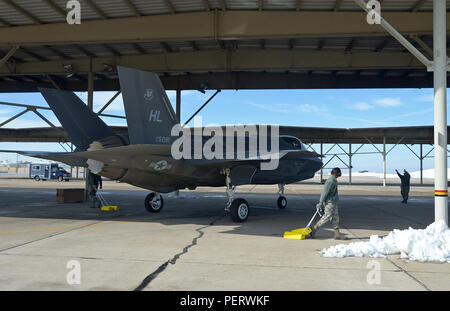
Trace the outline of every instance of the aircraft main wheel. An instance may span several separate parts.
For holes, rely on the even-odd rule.
[[[145,207],[148,212],[155,213],[160,212],[164,205],[164,201],[162,196],[159,194],[152,192],[145,198]]]
[[[235,222],[243,222],[247,220],[249,215],[250,209],[248,204],[246,200],[242,199],[234,199],[230,207],[230,213],[231,219]]]
[[[278,208],[282,209],[286,207],[287,205],[287,200],[284,196],[280,196],[277,201],[277,204]]]
[[[34,178],[35,181],[39,181],[40,179],[40,178],[37,174]]]

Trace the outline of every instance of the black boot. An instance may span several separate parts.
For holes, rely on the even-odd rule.
[[[311,231],[309,235],[311,238],[315,238],[315,235],[318,229],[317,225],[313,225],[315,226],[311,227]]]

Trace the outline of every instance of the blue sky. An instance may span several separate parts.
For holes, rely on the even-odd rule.
[[[234,90],[221,91],[202,111],[203,125],[218,124],[275,124],[297,126],[352,128],[361,127],[433,125],[433,89],[344,89],[342,90]],[[392,173],[395,168],[414,171],[419,169],[419,161],[406,147],[402,146],[396,148],[388,155],[387,173]],[[207,91],[205,95],[197,91],[182,91],[182,122],[192,115],[215,91]],[[0,101],[49,107],[40,93],[0,94]],[[381,155],[360,155],[353,158],[354,170],[367,170],[381,172],[382,168]],[[0,149],[65,151],[59,144],[38,143],[0,143]],[[29,112],[4,127],[40,127],[48,125],[32,113]],[[94,110],[98,111],[112,96],[114,92],[96,92],[94,96]],[[120,95],[104,112],[109,114],[124,115],[122,98]],[[4,121],[22,109],[0,105],[0,122]],[[112,125],[126,125],[125,120],[108,118],[104,118],[106,123]],[[42,114],[55,124],[60,125],[52,112],[41,110]],[[16,161],[16,154],[0,153],[0,160]],[[433,158],[424,160],[424,169],[433,168]],[[376,151],[372,146],[362,147],[361,152]],[[168,95],[174,105],[175,93],[169,90]],[[329,166],[344,166],[337,160],[333,160]],[[79,92],[76,94],[86,102],[86,93]],[[20,155],[19,160],[31,160]],[[418,146],[412,147],[418,154]],[[424,153],[431,147],[425,146]],[[326,151],[332,145],[323,147]],[[358,146],[353,146],[354,151]]]

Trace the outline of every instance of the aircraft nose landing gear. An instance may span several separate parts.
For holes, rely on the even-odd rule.
[[[284,184],[278,184],[279,191],[278,189],[278,191],[279,197],[277,201],[277,204],[278,208],[282,209],[286,207],[287,205],[287,200],[285,196],[284,195]]]
[[[162,196],[158,193],[152,192],[145,198],[145,200],[144,204],[147,211],[152,213],[156,213],[161,211],[164,205],[164,201]]]
[[[228,200],[225,209],[226,212],[229,213],[231,218],[233,222],[243,222],[247,220],[250,212],[250,208],[248,202],[244,199],[238,198],[234,200],[235,187],[231,183],[230,173],[230,169],[226,168],[221,172],[226,176],[225,181],[226,185],[226,189]]]

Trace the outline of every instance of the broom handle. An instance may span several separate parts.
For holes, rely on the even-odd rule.
[[[302,236],[308,227],[309,228],[311,224],[318,212],[318,210],[316,210],[316,211],[309,222],[304,230],[303,229]]]

